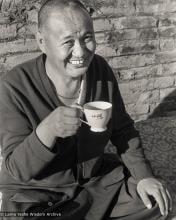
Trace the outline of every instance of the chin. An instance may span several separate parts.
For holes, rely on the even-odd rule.
[[[73,77],[78,77],[85,74],[87,72],[88,68],[88,67],[84,68],[77,68],[70,71],[70,75]]]

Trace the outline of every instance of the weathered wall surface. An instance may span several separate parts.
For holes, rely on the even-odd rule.
[[[160,112],[176,111],[176,105],[175,103],[176,95],[175,89],[176,85],[176,0],[88,0],[83,0],[87,5],[91,6],[96,10],[93,14],[97,43],[97,52],[105,57],[113,68],[119,83],[121,92],[127,109],[131,116],[136,120],[144,119],[156,112]],[[0,74],[4,74],[15,65],[34,57],[40,53],[35,40],[35,36],[37,16],[37,11],[40,5],[40,0],[0,0]]]

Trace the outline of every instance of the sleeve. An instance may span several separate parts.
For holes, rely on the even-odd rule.
[[[113,101],[112,117],[112,121],[113,125],[111,140],[112,144],[116,146],[117,150],[123,161],[125,165],[128,169],[133,177],[138,181],[144,178],[153,176],[152,172],[151,167],[148,161],[145,157],[143,150],[140,136],[139,132],[135,129],[134,124],[134,122],[130,117],[126,111],[121,95],[119,90],[117,80],[116,82],[115,76],[113,79],[114,83],[113,94],[112,103]]]
[[[2,155],[4,159],[5,166],[9,174],[14,178],[21,181],[26,182],[35,177],[55,156],[55,154],[48,150],[40,141],[37,136],[33,127],[27,117],[18,98],[17,91],[7,82],[3,81],[0,85],[0,140],[2,151]]]

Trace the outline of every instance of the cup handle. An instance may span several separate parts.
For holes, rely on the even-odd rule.
[[[75,108],[80,109],[84,114],[84,110],[83,107],[78,104],[74,104],[70,106],[73,108]],[[88,122],[85,121],[80,118],[80,120],[81,122],[86,124],[90,126],[88,123]]]
[[[90,126],[88,123],[88,122],[85,121],[80,118],[80,120],[81,122],[86,124]]]

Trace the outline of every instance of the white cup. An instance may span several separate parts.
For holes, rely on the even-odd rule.
[[[89,102],[84,104],[83,107],[82,107],[78,105],[72,107],[77,107],[81,109],[84,113],[87,120],[87,122],[80,119],[83,122],[87,124],[91,127],[90,130],[94,132],[102,132],[106,130],[107,128],[106,126],[111,116],[112,106],[112,104],[108,102],[102,101],[92,101],[94,102]]]

